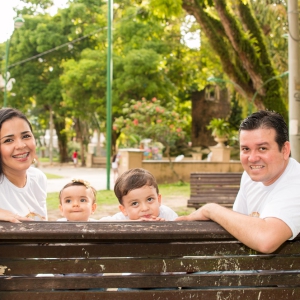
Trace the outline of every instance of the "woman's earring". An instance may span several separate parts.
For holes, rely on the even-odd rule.
[[[32,162],[32,164],[35,164],[36,163],[36,159],[34,158]]]

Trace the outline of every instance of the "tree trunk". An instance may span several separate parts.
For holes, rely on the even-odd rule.
[[[201,0],[182,0],[182,6],[187,12],[195,17],[222,62],[223,69],[230,79],[237,84],[233,85],[239,94],[247,94],[248,101],[252,101],[255,94],[257,91],[257,96],[254,103],[258,109],[262,109],[266,108],[281,113],[286,120],[288,120],[288,115],[286,105],[280,93],[281,84],[278,78],[271,81],[263,86],[266,81],[275,76],[276,72],[272,65],[272,61],[265,45],[263,37],[263,33],[256,20],[249,5],[240,0],[235,1],[235,9],[239,12],[235,14],[228,8],[229,2],[224,0],[213,0],[215,9],[218,19],[205,6]]]
[[[231,108],[227,89],[225,89],[220,91],[219,99],[209,101],[205,99],[205,90],[194,92],[192,94],[192,135],[191,139],[192,143],[192,147],[197,147],[206,148],[215,145],[215,142],[211,134],[211,131],[206,128],[212,118],[227,118],[230,114]]]
[[[65,119],[62,117],[57,118],[55,113],[53,116],[54,126],[55,124],[56,133],[58,137],[59,157],[59,159],[61,163],[66,162],[68,162],[69,158],[67,148],[67,136],[65,132]]]

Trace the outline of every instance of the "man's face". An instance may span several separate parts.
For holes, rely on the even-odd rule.
[[[130,220],[137,220],[141,218],[145,218],[158,217],[160,212],[159,209],[161,202],[161,195],[158,195],[156,189],[152,186],[146,185],[140,188],[132,190],[126,195],[122,197],[123,205],[118,206],[124,215],[129,217]]]
[[[261,182],[266,186],[273,184],[281,175],[284,171],[288,163],[290,151],[290,143],[287,141],[279,152],[279,147],[275,140],[276,132],[274,129],[260,128],[253,130],[241,130],[240,135],[240,159],[244,169],[246,171],[253,181]]]

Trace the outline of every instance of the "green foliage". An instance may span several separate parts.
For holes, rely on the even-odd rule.
[[[74,116],[84,119],[91,119],[91,117],[96,111],[102,117],[106,116],[104,107],[105,101],[106,77],[106,58],[104,53],[102,52],[89,49],[82,50],[79,61],[72,59],[62,63],[64,69],[64,73],[60,77],[63,88],[63,96],[64,100],[62,103],[63,106],[71,108]],[[81,109],[84,102],[84,110]]]
[[[231,101],[231,113],[228,119],[228,121],[229,125],[232,130],[238,130],[241,122],[243,118],[242,115],[242,108],[239,104],[238,100],[236,98],[236,93],[233,93],[233,95]]]
[[[15,78],[17,83],[14,88],[15,97],[9,97],[8,101],[9,105],[31,113],[38,113],[40,121],[44,124],[43,129],[49,125],[49,111],[53,110],[53,118],[59,141],[60,153],[61,162],[67,160],[67,143],[68,139],[66,119],[76,115],[76,111],[82,112],[82,100],[86,101],[87,112],[92,110],[93,115],[97,107],[99,107],[98,97],[95,97],[93,91],[88,93],[89,99],[86,93],[79,93],[78,88],[75,92],[74,82],[70,89],[69,94],[77,96],[67,102],[63,97],[64,96],[62,83],[59,77],[64,73],[63,62],[70,60],[78,60],[83,49],[89,48],[94,48],[98,46],[98,42],[94,35],[91,35],[77,43],[70,43],[71,40],[78,39],[98,29],[103,17],[101,17],[99,5],[101,1],[83,1],[73,1],[68,8],[62,9],[53,17],[41,13],[36,9],[35,4],[39,4],[46,5],[48,1],[27,1],[34,4],[31,8],[27,10],[28,15],[22,15],[25,19],[25,25],[14,32],[11,44],[10,53],[10,62],[13,63],[29,58],[26,62],[17,65],[10,69],[13,77]],[[91,79],[85,74],[84,78],[88,78],[90,86],[96,81]],[[39,58],[31,59],[44,52],[48,52]],[[79,98],[81,105],[76,105]],[[82,85],[82,81],[75,84]],[[30,9],[35,12],[33,15],[30,11]],[[66,44],[63,48],[59,46]],[[89,117],[87,113],[83,116]],[[99,67],[101,70],[106,68]]]
[[[126,136],[137,135],[141,137],[141,139],[149,138],[156,142],[160,142],[169,150],[170,147],[175,146],[176,141],[185,138],[185,133],[183,129],[186,125],[187,120],[174,111],[174,105],[170,102],[164,106],[161,105],[161,101],[154,98],[150,101],[148,101],[143,97],[141,101],[132,100],[128,103],[124,105],[122,111],[124,116],[115,119],[113,126],[114,130],[123,132]]]
[[[209,129],[212,130],[212,135],[215,137],[228,137],[228,136],[230,132],[230,128],[229,124],[225,119],[221,118],[212,118],[208,125],[206,126],[208,130]]]
[[[160,17],[164,17],[177,16],[180,14],[181,10],[182,1],[180,0],[166,0],[162,1],[158,0],[152,0],[150,3],[150,8],[152,9],[153,13],[159,16]]]
[[[222,64],[223,70],[232,81],[243,89],[236,88],[243,98],[246,94],[249,99],[258,91],[258,95],[255,105],[259,108],[273,109],[279,112],[287,119],[287,113],[286,104],[282,96],[283,94],[280,81],[274,80],[260,89],[261,85],[277,73],[274,67],[272,59],[276,57],[276,64],[281,63],[276,54],[275,47],[271,45],[276,31],[278,40],[283,40],[279,34],[279,27],[283,30],[287,30],[287,27],[283,20],[285,11],[283,7],[287,3],[282,1],[230,1],[218,0],[212,1],[200,0],[194,1],[186,0],[182,0],[182,6],[188,14],[193,15],[199,24],[201,29],[201,36],[206,35],[212,48],[219,57]],[[165,0],[153,0],[149,2],[154,11],[154,5],[160,5],[161,9],[165,9],[167,17],[176,16],[177,11],[172,13],[172,9],[167,7],[163,7]],[[263,15],[268,17],[264,19],[257,11],[269,11]],[[211,75],[218,76],[219,71],[212,71]],[[268,38],[268,44],[265,40],[265,34]],[[276,44],[283,46],[282,41]],[[274,29],[269,25],[274,23]],[[272,22],[265,21],[272,18]],[[278,19],[280,24],[275,24]]]

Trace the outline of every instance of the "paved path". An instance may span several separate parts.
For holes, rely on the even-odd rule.
[[[40,166],[39,169],[45,173],[57,175],[61,176],[64,178],[56,179],[48,179],[47,192],[59,192],[65,184],[69,183],[73,178],[77,178],[86,180],[97,190],[105,190],[107,183],[106,169],[102,168],[93,168],[79,167],[75,168],[74,166],[67,166],[63,165],[63,166],[56,165],[52,166],[49,165],[45,166]],[[112,190],[113,188],[113,172],[111,172],[111,177],[110,184]]]

